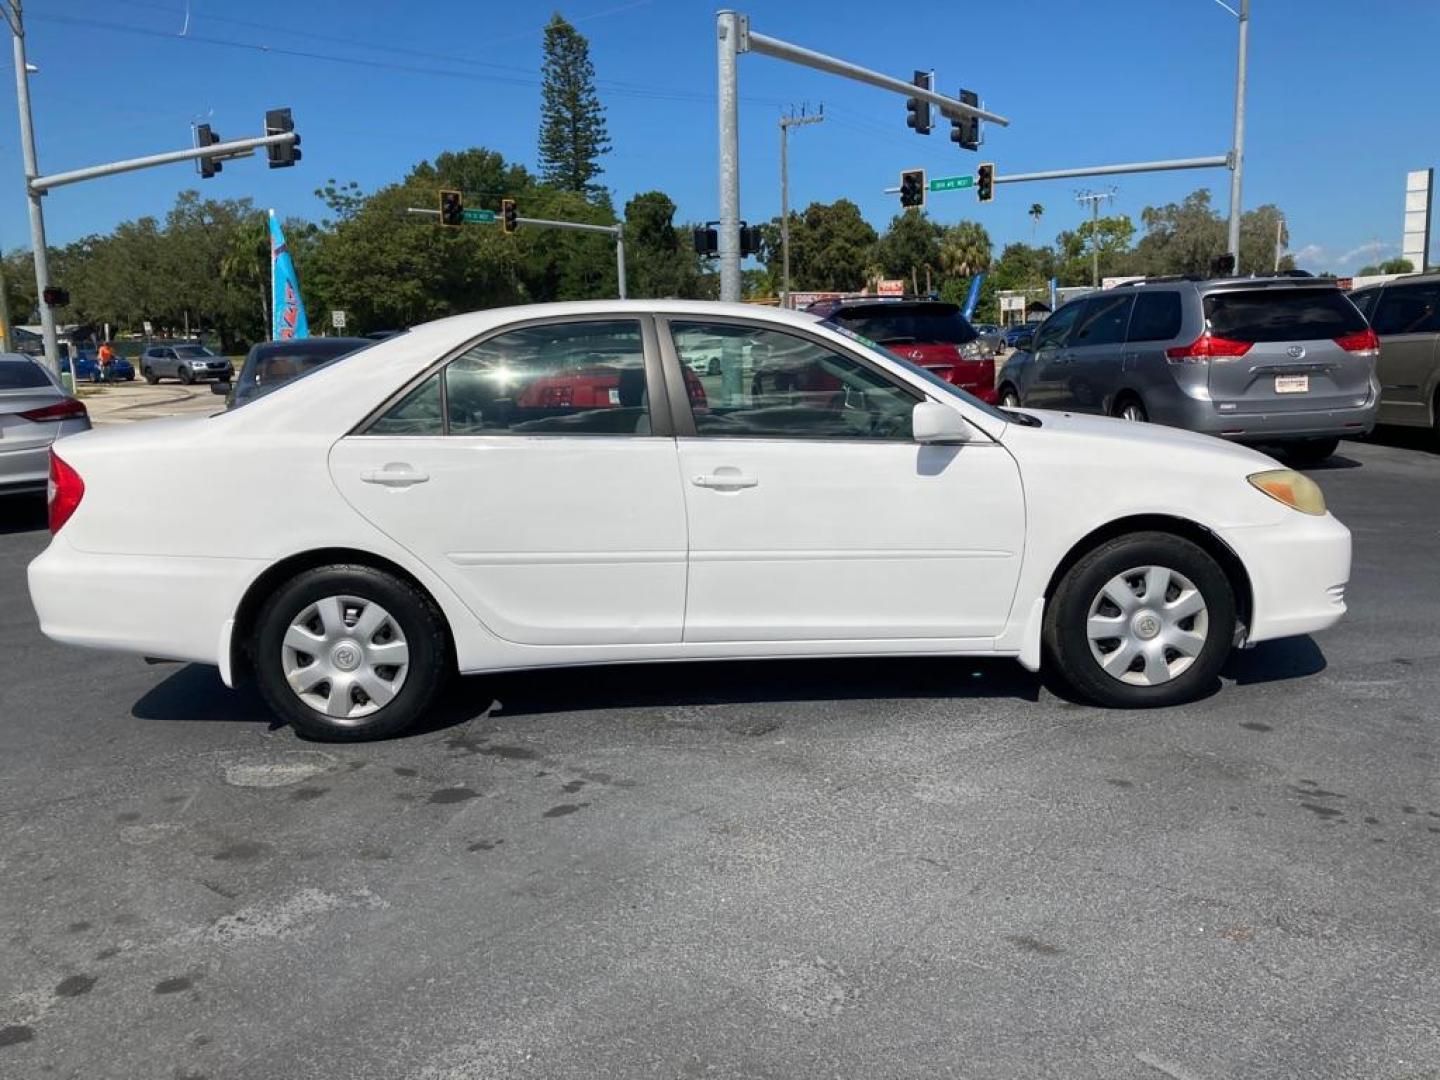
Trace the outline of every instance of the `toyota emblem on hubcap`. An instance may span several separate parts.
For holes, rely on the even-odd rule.
[[[1157,636],[1161,628],[1160,620],[1153,614],[1146,612],[1137,616],[1134,625],[1135,633],[1140,637],[1147,640]]]
[[[333,654],[333,661],[336,667],[347,671],[355,669],[359,665],[361,657],[359,648],[351,643],[344,643],[336,647]]]

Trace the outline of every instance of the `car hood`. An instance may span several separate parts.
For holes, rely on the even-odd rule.
[[[1163,425],[1137,422],[1108,417],[1038,409],[1018,409],[1014,411],[1033,416],[1041,422],[1040,428],[1011,423],[1006,427],[1005,440],[1066,442],[1071,452],[1115,457],[1137,465],[1158,464],[1165,459],[1159,456],[1185,454],[1187,458],[1200,459],[1208,457],[1219,467],[1252,471],[1280,466],[1274,459],[1251,448],[1215,437]]]

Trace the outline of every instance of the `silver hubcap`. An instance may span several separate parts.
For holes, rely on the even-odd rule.
[[[1204,648],[1208,635],[1208,610],[1202,595],[1187,577],[1167,567],[1143,566],[1129,569],[1108,580],[1091,603],[1087,620],[1087,635],[1094,660],[1111,676],[1131,685],[1152,686],[1172,681],[1191,666]]]
[[[1132,402],[1128,402],[1121,409],[1121,418],[1133,422],[1143,422],[1145,418],[1142,407],[1136,403]]]
[[[398,622],[378,603],[354,596],[331,596],[313,603],[298,613],[287,630],[282,645],[282,670],[292,690],[307,706],[336,720],[350,722],[369,716],[393,699],[402,687],[408,672],[408,646]]]
[[[1008,408],[1014,408],[1019,406],[1019,399],[1012,391],[1006,391],[1002,397],[1002,406]]]

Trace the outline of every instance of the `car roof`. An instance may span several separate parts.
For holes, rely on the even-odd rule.
[[[321,354],[336,354],[375,344],[374,339],[343,337],[308,337],[271,341],[258,343],[252,347],[252,354],[258,357],[283,352],[291,355],[308,353]]]

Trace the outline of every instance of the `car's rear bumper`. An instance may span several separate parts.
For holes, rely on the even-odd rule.
[[[1270,412],[1226,412],[1222,404],[1207,399],[1199,400],[1183,395],[1175,417],[1164,416],[1161,409],[1154,410],[1154,419],[1202,433],[1244,443],[1257,443],[1280,440],[1353,436],[1369,433],[1374,428],[1378,410],[1378,395],[1373,395],[1366,405],[1330,408],[1302,409],[1289,408]]]
[[[28,567],[29,593],[45,636],[66,644],[136,653],[141,655],[214,664],[222,662],[222,642],[228,640],[228,625],[248,584],[264,565],[249,559],[138,556],[79,552],[61,534]]]
[[[1246,641],[1251,643],[1323,630],[1335,624],[1346,611],[1345,592],[1350,576],[1352,543],[1350,531],[1331,515],[1315,516],[1292,511],[1282,524],[1226,529],[1219,534],[1241,559],[1250,577],[1253,607]]]

